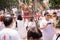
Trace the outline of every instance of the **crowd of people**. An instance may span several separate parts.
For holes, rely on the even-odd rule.
[[[60,34],[60,30],[59,32],[56,32],[56,24],[60,21],[56,20],[58,19],[57,14],[56,12],[53,12],[52,15],[48,12],[45,12],[43,17],[42,12],[41,14],[36,20],[33,16],[28,19],[23,19],[21,14],[16,14],[18,15],[14,14],[0,14],[0,40],[60,40],[60,36],[59,38]]]

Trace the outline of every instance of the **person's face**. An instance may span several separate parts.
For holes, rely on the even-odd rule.
[[[48,19],[50,19],[50,15],[48,13],[46,16],[46,19],[50,20]]]

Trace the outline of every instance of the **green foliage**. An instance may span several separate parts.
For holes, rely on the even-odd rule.
[[[0,9],[3,8],[9,8],[13,6],[17,6],[18,2],[17,0],[0,0]]]
[[[51,8],[60,8],[60,0],[49,0],[50,4],[51,4]]]

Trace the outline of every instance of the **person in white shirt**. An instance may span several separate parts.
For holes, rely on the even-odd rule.
[[[5,16],[1,14],[0,17],[0,31],[4,28],[5,28],[3,21],[4,17]]]
[[[33,18],[32,16],[28,24],[28,30],[34,30],[36,28],[36,24],[34,20],[34,16]]]
[[[13,26],[13,21],[12,17],[5,17],[3,21],[4,22],[5,28],[4,29],[0,31],[0,40],[21,40],[19,35],[17,31],[10,28]]]
[[[24,40],[25,40],[27,36],[26,31],[26,27],[23,25],[25,24],[23,19],[22,18],[22,17],[19,13],[17,19],[17,25],[16,23],[18,33],[19,33],[21,39]]]
[[[11,16],[13,19],[13,25],[12,29],[18,30],[16,28],[16,22],[17,18],[15,14],[11,14]]]
[[[40,29],[44,31],[42,31],[43,36],[43,40],[52,40],[54,33],[55,35],[54,23],[50,18],[50,16],[48,12],[47,12],[43,15],[45,15],[45,19],[42,20],[40,24]]]

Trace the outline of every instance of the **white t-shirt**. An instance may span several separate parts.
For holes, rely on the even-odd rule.
[[[43,33],[43,40],[52,40],[53,34],[54,36],[55,31],[53,27],[53,21],[52,20],[47,21],[45,20],[46,19],[42,20],[40,24],[40,28],[44,28],[42,27],[48,23],[52,23],[50,24],[44,29],[43,30],[42,35]]]
[[[19,21],[21,20],[17,20],[17,29],[21,38],[27,37],[26,36],[26,27],[24,25],[24,20]]]
[[[13,13],[17,12],[17,8],[12,8]]]
[[[36,27],[36,26],[35,22],[29,22],[28,25],[28,29]]]
[[[9,28],[5,28],[1,31],[0,32],[0,40],[21,40],[17,31]]]
[[[4,27],[5,29],[5,27],[3,23],[4,22],[0,22],[0,32]]]
[[[24,19],[24,26],[27,27],[29,22],[27,18],[25,21]]]
[[[14,20],[13,25],[11,28],[16,30],[16,22]]]

